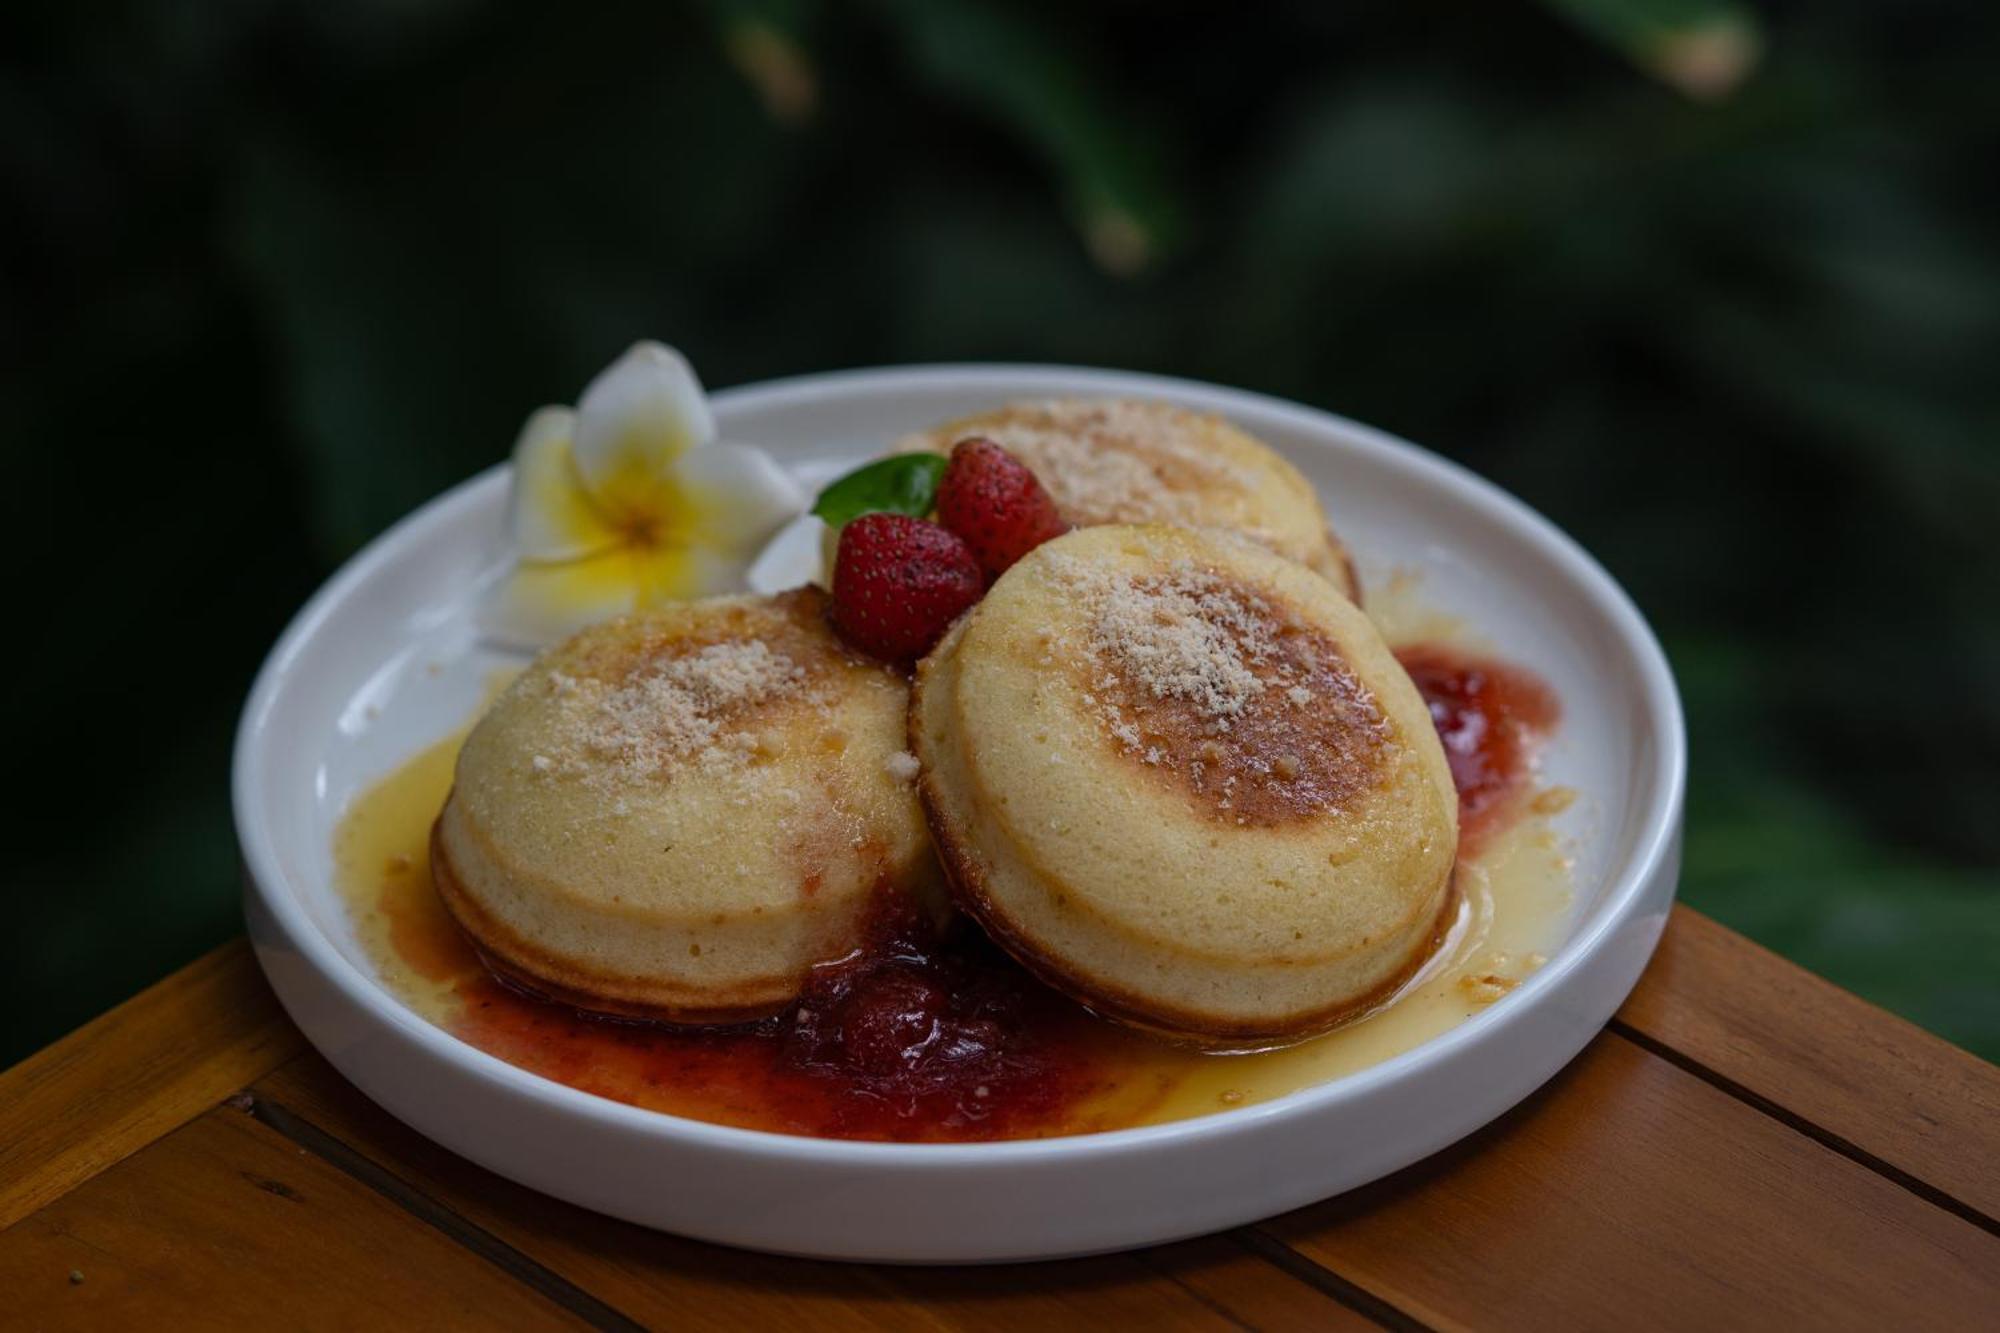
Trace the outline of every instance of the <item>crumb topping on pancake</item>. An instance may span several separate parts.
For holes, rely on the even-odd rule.
[[[692,763],[708,771],[748,764],[755,759],[761,736],[752,719],[758,711],[789,701],[812,700],[817,678],[840,657],[815,630],[819,603],[809,596],[788,596],[760,615],[747,609],[718,626],[707,642],[675,636],[598,637],[591,650],[555,664],[534,687],[546,690],[557,711],[549,745],[530,760],[536,774],[572,776],[602,786],[659,780]]]
[[[943,453],[968,436],[986,437],[1017,456],[1047,488],[1063,518],[1076,527],[1150,523],[1230,529],[1314,570],[1358,604],[1361,591],[1344,547],[1330,528],[1311,485],[1280,454],[1220,416],[1160,401],[1136,399],[1055,399],[1018,402],[940,423],[900,439],[895,448]]]
[[[1161,519],[1197,521],[1203,509],[1202,489],[1222,486],[1242,490],[1249,482],[1205,445],[1199,430],[1209,418],[1158,403],[1112,400],[1017,405],[978,429],[1020,456],[1045,484],[1065,516],[1079,523],[1129,522]]]
[[[1061,644],[1050,634],[1044,663],[1067,660],[1084,679],[1083,698],[1116,748],[1150,772],[1185,789],[1206,814],[1241,825],[1270,826],[1342,806],[1382,777],[1392,725],[1334,643],[1259,590],[1183,559],[1157,574],[1129,575],[1060,554],[1049,557],[1050,574],[1081,602],[1083,633],[1076,644]]]

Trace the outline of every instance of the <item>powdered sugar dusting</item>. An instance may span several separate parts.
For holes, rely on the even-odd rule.
[[[919,437],[904,446],[946,450],[958,435],[976,430],[1016,454],[1037,474],[1066,518],[1078,524],[1160,521],[1196,524],[1205,521],[1210,506],[1207,494],[1219,487],[1243,491],[1255,483],[1216,452],[1206,435],[1217,427],[1217,419],[1163,403],[1129,400],[1062,400],[1016,404],[963,430]]]
[[[606,775],[629,780],[655,778],[690,760],[709,768],[746,763],[758,746],[758,737],[729,723],[741,711],[805,687],[809,673],[796,660],[758,639],[735,639],[705,645],[688,654],[654,659],[614,682],[550,672],[545,684],[557,708],[557,752],[534,764],[536,771]]]
[[[1260,602],[1225,589],[1215,576],[1187,562],[1177,562],[1163,575],[1138,578],[1085,574],[1085,590],[1090,602],[1090,632],[1095,645],[1113,660],[1137,687],[1159,700],[1178,700],[1223,728],[1266,688],[1253,666],[1271,655],[1271,619]]]
[[[1066,662],[1078,673],[1078,697],[1119,750],[1198,795],[1217,817],[1238,824],[1268,824],[1341,805],[1376,779],[1390,728],[1375,698],[1352,670],[1334,641],[1258,588],[1186,559],[1142,572],[1124,570],[1059,550],[1038,557],[1077,609],[1076,630],[1044,630],[1039,641],[1043,666]]]

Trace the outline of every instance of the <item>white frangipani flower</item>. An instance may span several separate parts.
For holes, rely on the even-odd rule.
[[[837,547],[838,531],[813,514],[805,512],[780,528],[749,567],[746,578],[750,591],[762,594],[773,594],[808,584],[814,584],[830,592],[832,570]]]
[[[528,646],[542,645],[606,616],[667,602],[742,590],[748,566],[775,530],[802,510],[807,499],[787,474],[760,449],[716,440],[716,428],[702,386],[684,356],[657,342],[640,342],[589,383],[574,409],[546,407],[531,415],[514,446],[509,528],[517,563],[487,608],[486,629],[502,639]]]

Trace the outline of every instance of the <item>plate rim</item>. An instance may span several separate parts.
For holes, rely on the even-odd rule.
[[[978,389],[984,384],[1023,397],[1013,383],[1028,377],[1055,386],[1031,396],[1148,394],[1228,414],[1236,407],[1289,420],[1309,432],[1333,431],[1377,461],[1424,475],[1522,531],[1590,596],[1636,668],[1643,704],[1659,742],[1648,776],[1661,796],[1646,811],[1631,854],[1616,865],[1595,918],[1507,998],[1379,1064],[1262,1102],[1162,1124],[1033,1139],[980,1142],[905,1143],[823,1138],[716,1124],[634,1106],[573,1088],[505,1062],[423,1019],[350,959],[311,921],[290,885],[269,829],[257,818],[263,744],[290,670],[337,608],[419,532],[505,483],[508,463],[499,462],[418,505],[349,557],[294,614],[260,667],[241,714],[232,754],[232,805],[248,894],[254,894],[290,945],[348,1000],[411,1038],[430,1056],[464,1068],[483,1081],[623,1130],[771,1160],[914,1171],[969,1165],[1001,1166],[1147,1153],[1320,1113],[1336,1103],[1360,1099],[1464,1048],[1495,1042],[1625,928],[1661,868],[1674,855],[1684,806],[1687,763],[1684,713],[1671,668],[1655,633],[1626,592],[1580,543],[1517,497],[1467,467],[1419,445],[1330,411],[1259,392],[1148,372],[1044,363],[912,363],[805,373],[735,386],[710,395],[718,412],[927,388]]]

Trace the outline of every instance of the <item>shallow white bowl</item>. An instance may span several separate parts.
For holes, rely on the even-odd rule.
[[[350,562],[303,608],[270,655],[247,702],[234,758],[234,808],[247,871],[246,914],[259,959],[292,1018],[335,1066],[389,1111],[441,1144],[512,1179],[595,1210],[708,1240],[815,1257],[916,1262],[1023,1260],[1094,1252],[1183,1238],[1266,1216],[1363,1184],[1439,1150],[1512,1107],[1574,1056],[1610,1016],[1639,976],[1662,930],[1677,878],[1685,751],[1679,705],[1667,664],[1642,618],[1602,569],[1553,526],[1495,487],[1434,455],[1338,417],[1254,394],[1142,375],[1060,368],[939,366],[810,376],[728,391],[715,399],[724,435],[761,444],[815,482],[911,429],[1022,397],[1137,394],[1221,412],[1288,455],[1320,489],[1336,526],[1377,581],[1392,567],[1422,569],[1424,599],[1467,620],[1506,656],[1541,673],[1561,696],[1565,722],[1544,763],[1547,777],[1584,793],[1561,826],[1575,848],[1576,903],[1566,943],[1513,993],[1446,1034],[1371,1069],[1282,1098],[1190,1121],[1095,1135],[997,1144],[893,1145],[784,1136],[687,1121],[594,1097],[509,1066],[420,1019],[377,981],[333,888],[332,831],[350,797],[419,748],[464,724],[495,667],[514,663],[480,644],[471,623],[475,583],[498,557],[505,470],[484,473],[411,514]]]

